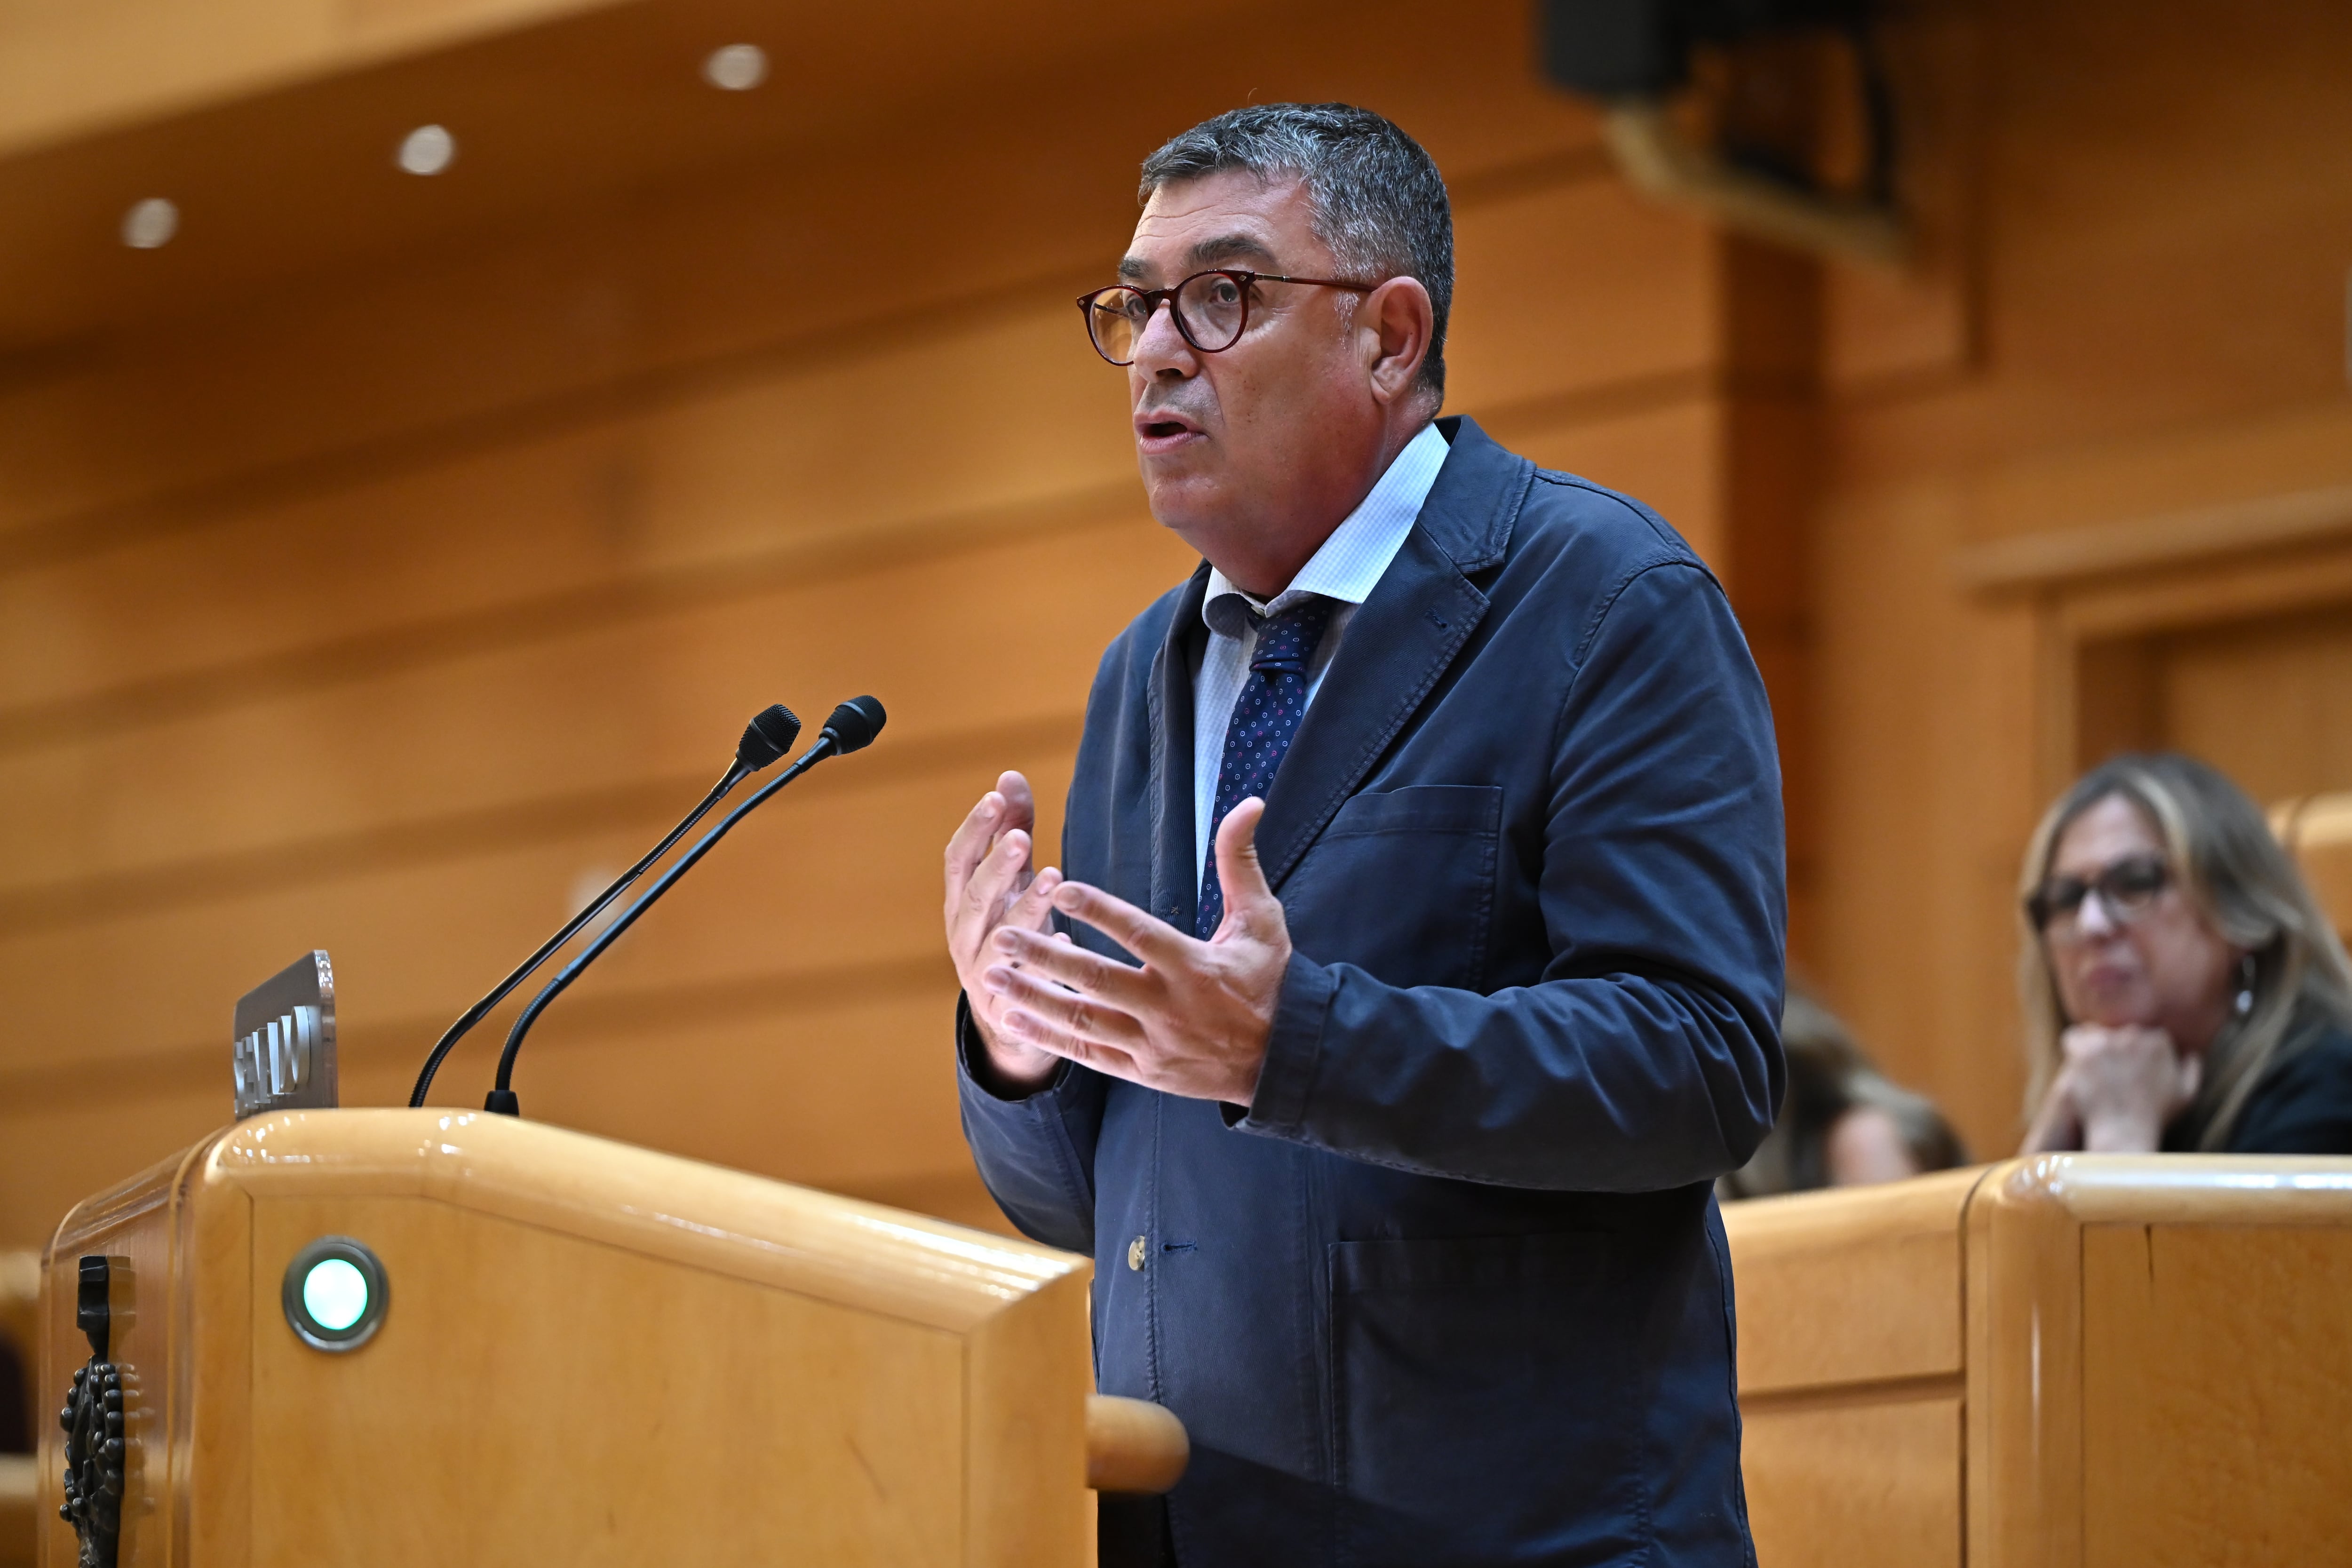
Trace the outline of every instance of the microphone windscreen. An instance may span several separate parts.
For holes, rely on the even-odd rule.
[[[776,703],[757,715],[746,728],[738,749],[738,761],[745,767],[755,772],[769,765],[789,751],[799,736],[803,722],[786,707]]]
[[[837,752],[845,754],[860,750],[871,743],[887,722],[887,714],[879,700],[869,694],[852,699],[838,705],[828,718],[822,732],[834,738]]]

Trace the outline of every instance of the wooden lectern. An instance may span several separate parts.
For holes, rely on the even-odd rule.
[[[1088,1261],[1069,1254],[534,1123],[433,1109],[277,1111],[240,1122],[71,1213],[46,1258],[40,1374],[45,1391],[64,1392],[92,1360],[121,1369],[120,1563],[128,1566],[785,1563],[1056,1568],[1092,1561],[1090,1476],[1110,1489],[1164,1489],[1183,1465],[1181,1426],[1155,1406],[1089,1399]],[[77,1562],[77,1531],[58,1517],[68,1438],[53,1426],[39,1455],[46,1564]],[[108,1401],[94,1398],[82,1474],[104,1492]]]
[[[2352,1560],[2352,1159],[2060,1155],[1860,1188],[1753,1201],[1726,1208],[1738,1299],[1745,1474],[1759,1568],[1899,1564],[1913,1568],[2157,1568],[2168,1564],[2313,1564]]]

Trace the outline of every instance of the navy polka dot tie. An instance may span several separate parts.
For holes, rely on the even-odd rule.
[[[1211,841],[1204,861],[1195,932],[1205,941],[1222,922],[1224,902],[1213,847],[1217,826],[1236,804],[1253,796],[1265,797],[1303,717],[1307,702],[1309,661],[1339,602],[1318,595],[1312,595],[1261,622],[1251,664],[1252,675],[1239,692],[1227,729],[1209,827]]]

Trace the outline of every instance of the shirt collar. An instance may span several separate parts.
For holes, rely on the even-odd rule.
[[[1433,424],[1425,426],[1403,447],[1357,508],[1339,525],[1282,592],[1264,604],[1234,586],[1222,572],[1213,568],[1203,597],[1202,616],[1212,630],[1238,637],[1250,614],[1277,614],[1306,595],[1317,594],[1346,605],[1360,605],[1370,595],[1409,534],[1449,452],[1445,439]]]

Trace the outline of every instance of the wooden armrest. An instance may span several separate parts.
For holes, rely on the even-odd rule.
[[[1118,1396],[1089,1395],[1087,1407],[1087,1485],[1099,1492],[1164,1494],[1181,1478],[1189,1461],[1189,1436],[1180,1418],[1160,1405]]]

